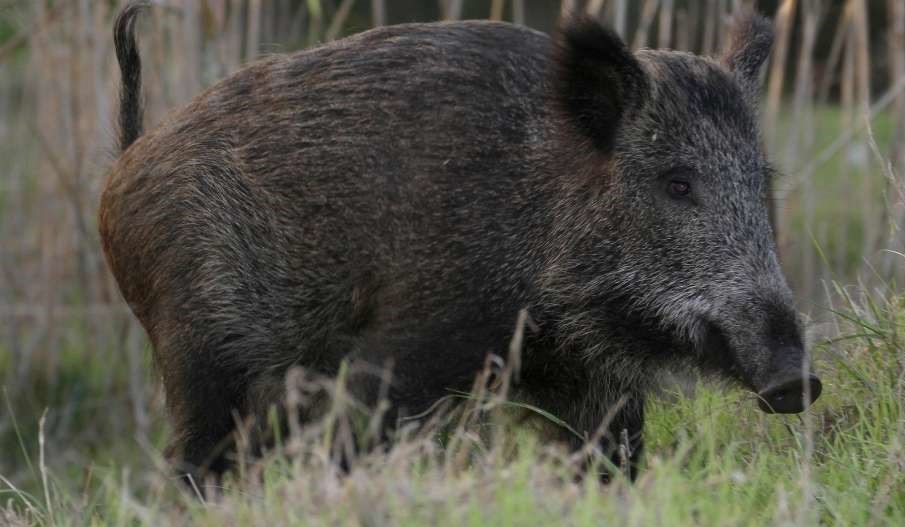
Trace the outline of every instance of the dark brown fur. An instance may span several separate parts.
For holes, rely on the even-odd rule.
[[[234,427],[234,415],[256,418],[267,404],[277,404],[287,370],[295,365],[333,376],[343,360],[377,369],[392,364],[389,419],[421,412],[452,389],[467,390],[490,352],[505,355],[519,310],[527,307],[539,327],[526,340],[518,395],[555,413],[583,433],[592,434],[619,399],[625,400],[602,447],[612,452],[613,439],[625,431],[634,462],[639,454],[644,394],[657,367],[685,362],[712,367],[752,388],[764,384],[765,352],[742,361],[736,352],[779,331],[783,346],[803,352],[797,321],[773,254],[760,182],[763,176],[754,118],[732,73],[710,60],[656,52],[636,58],[614,34],[584,19],[568,22],[556,46],[543,34],[507,24],[484,22],[406,25],[376,29],[314,50],[264,59],[219,83],[130,145],[140,122],[124,118],[124,152],[111,172],[101,202],[100,228],[105,254],[127,302],[150,335],[175,431],[173,456],[189,470],[227,469],[224,445]],[[684,278],[722,249],[717,238],[671,230],[655,216],[649,222],[675,250],[650,245],[639,221],[656,212],[634,196],[659,179],[626,174],[661,171],[688,152],[680,141],[698,145],[700,162],[754,174],[751,185],[728,179],[726,203],[750,202],[750,212],[716,213],[740,232],[756,229],[750,244],[732,249],[765,288],[751,290],[740,277],[732,291],[788,323],[769,325],[761,312],[744,314],[753,334],[715,340],[728,355],[709,357],[704,327],[734,328],[733,321],[711,321],[691,308]],[[348,386],[360,400],[373,405],[379,393],[379,377],[353,373]],[[738,41],[726,64],[742,63],[744,82],[756,68],[747,57],[757,55]],[[636,142],[654,133],[670,135],[671,147],[647,153]],[[137,95],[128,64],[124,65],[124,112]],[[626,263],[633,259],[654,274],[626,281]],[[686,98],[689,107],[664,106],[676,119],[646,113],[659,104],[676,104]],[[683,269],[667,263],[671,254],[694,260]],[[679,111],[701,116],[690,124]],[[722,150],[735,150],[735,157],[724,161]],[[116,27],[133,27],[127,16]]]

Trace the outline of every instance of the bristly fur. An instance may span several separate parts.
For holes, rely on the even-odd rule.
[[[101,199],[99,225],[105,256],[125,299],[150,336],[167,397],[175,461],[196,475],[229,469],[228,445],[238,416],[265,424],[268,405],[280,403],[287,371],[299,365],[312,374],[334,376],[349,362],[347,386],[353,399],[372,406],[383,396],[391,403],[384,425],[424,411],[453,390],[469,390],[491,352],[506,357],[517,317],[526,308],[535,323],[525,337],[516,397],[551,412],[590,438],[605,420],[610,426],[598,449],[611,454],[627,450],[634,471],[640,454],[645,394],[661,368],[690,362],[758,391],[770,382],[776,364],[800,364],[805,352],[791,294],[779,267],[766,206],[768,165],[760,145],[755,110],[744,89],[766,53],[761,22],[742,24],[726,66],[710,59],[671,51],[645,50],[632,54],[616,34],[585,18],[567,20],[555,39],[521,26],[477,21],[382,27],[314,49],[266,58],[225,79],[170,116],[123,153],[111,171]],[[139,4],[131,4],[117,22],[117,51],[123,71],[122,148],[141,134],[139,63],[132,29]],[[668,193],[671,179],[687,181],[692,191],[683,198]],[[372,374],[392,364],[392,381],[388,387]],[[317,418],[317,407],[306,407],[299,418]]]
[[[119,143],[120,151],[124,151],[143,133],[143,111],[141,87],[141,61],[135,35],[135,25],[138,15],[150,4],[146,0],[132,1],[120,12],[114,23],[114,47],[121,74],[119,118]]]
[[[552,63],[555,92],[560,107],[586,137],[602,152],[609,152],[619,125],[623,122],[623,116],[641,107],[646,97],[648,88],[647,80],[638,61],[618,35],[587,16],[576,14],[561,20]]]

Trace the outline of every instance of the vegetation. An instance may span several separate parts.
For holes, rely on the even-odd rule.
[[[471,414],[482,408],[486,416],[451,429],[435,428],[424,434],[407,434],[390,451],[361,458],[347,478],[325,459],[337,440],[326,423],[285,438],[264,462],[243,464],[241,481],[230,481],[201,500],[168,473],[159,455],[165,433],[160,422],[151,423],[149,436],[136,435],[128,405],[129,368],[94,359],[98,350],[68,349],[63,354],[72,378],[43,388],[46,414],[4,401],[16,424],[4,434],[3,451],[17,458],[21,474],[4,474],[5,520],[13,524],[97,525],[540,525],[754,525],[775,524],[902,525],[905,518],[905,302],[900,297],[879,305],[869,301],[838,308],[839,335],[815,345],[816,365],[825,381],[824,396],[803,416],[768,416],[757,411],[751,395],[708,384],[699,385],[694,394],[684,393],[680,385],[665,390],[652,406],[646,432],[648,456],[640,478],[633,485],[620,478],[604,487],[593,478],[575,481],[575,461],[554,445],[545,444],[527,428],[512,425],[511,406],[491,396],[465,404]]]

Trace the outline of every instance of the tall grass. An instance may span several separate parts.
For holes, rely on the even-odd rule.
[[[817,525],[901,525],[905,518],[905,300],[893,298],[881,303],[834,285],[845,302],[833,308],[840,331],[815,345],[815,358],[826,384],[825,396],[803,416],[769,416],[756,411],[753,396],[723,392],[705,384],[692,396],[680,391],[661,394],[651,407],[646,434],[649,452],[640,477],[633,485],[620,476],[603,488],[595,478],[576,479],[581,459],[547,443],[519,422],[537,410],[507,403],[500,392],[476,390],[466,404],[421,429],[403,428],[390,450],[370,453],[354,460],[352,472],[346,477],[328,459],[349,437],[342,432],[355,425],[355,405],[338,381],[290,383],[291,401],[326,392],[334,402],[324,421],[291,429],[261,461],[240,461],[238,475],[218,486],[198,485],[205,493],[189,492],[168,473],[152,445],[138,456],[99,457],[69,473],[53,459],[66,452],[49,445],[43,417],[37,426],[37,449],[27,467],[34,476],[21,487],[5,478],[7,522],[46,525],[463,525]],[[93,422],[115,419],[115,415],[95,416]],[[550,426],[558,426],[554,419],[541,418]]]
[[[903,347],[905,251],[905,4],[897,0],[780,0],[761,4],[777,22],[777,45],[765,79],[763,108],[765,145],[784,174],[774,190],[779,247],[786,271],[811,320],[810,331],[827,389],[814,411],[799,419],[760,417],[745,398],[704,386],[696,395],[666,393],[655,406],[646,433],[651,451],[643,477],[632,487],[619,482],[605,489],[572,480],[572,464],[565,454],[525,433],[487,435],[487,427],[504,426],[495,417],[452,432],[453,448],[439,449],[436,435],[411,437],[386,454],[363,460],[351,478],[340,478],[326,461],[324,433],[292,438],[295,456],[288,459],[279,452],[216,503],[201,504],[172,481],[159,457],[166,435],[159,394],[152,376],[146,339],[122,302],[101,257],[94,216],[105,170],[113,158],[116,73],[110,38],[111,18],[122,2],[83,0],[0,1],[0,388],[0,523],[82,524],[97,520],[114,524],[282,524],[306,517],[311,524],[540,523],[695,523],[731,525],[774,523],[905,524]],[[661,46],[714,55],[722,47],[728,13],[750,0],[679,0],[526,2],[522,0],[410,0],[161,0],[140,26],[149,126],[209,85],[263,54],[301,49],[376,25],[416,20],[486,17],[551,29],[559,12],[580,9],[609,21],[634,47]],[[870,21],[886,19],[883,35]]]

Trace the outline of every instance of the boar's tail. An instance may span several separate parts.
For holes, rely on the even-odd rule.
[[[119,128],[119,144],[121,151],[125,151],[143,132],[143,110],[141,96],[141,61],[135,35],[135,22],[138,14],[150,4],[146,0],[130,2],[120,13],[115,20],[113,33],[115,51],[121,74],[120,103],[118,120]]]

